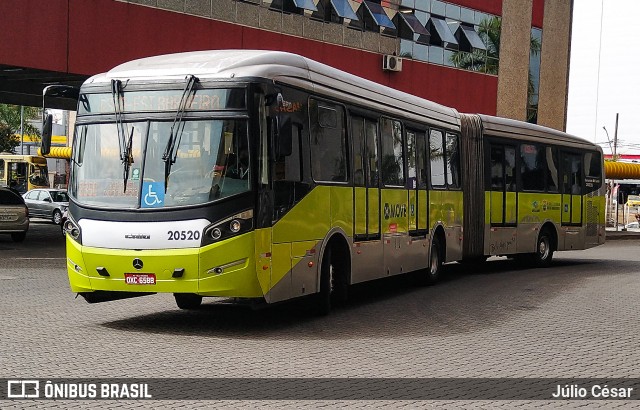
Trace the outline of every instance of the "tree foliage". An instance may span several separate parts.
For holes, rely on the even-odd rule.
[[[20,144],[20,138],[15,135],[20,133],[21,125],[21,107],[16,105],[0,104],[0,152],[15,152],[15,148]],[[23,131],[25,135],[31,135],[40,136],[40,132],[37,128],[29,122],[40,118],[40,108],[24,106],[24,118]]]

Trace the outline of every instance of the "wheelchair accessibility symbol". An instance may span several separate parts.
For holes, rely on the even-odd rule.
[[[163,206],[164,198],[164,184],[161,182],[143,182],[143,191],[141,207],[144,208],[155,208]]]

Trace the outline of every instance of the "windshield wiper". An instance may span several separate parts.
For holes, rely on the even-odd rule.
[[[134,129],[133,126],[127,141],[127,127],[124,121],[124,117],[123,113],[124,109],[124,104],[122,92],[122,80],[113,79],[111,80],[112,90],[112,94],[114,105],[114,111],[116,119],[116,124],[118,136],[120,159],[123,165],[123,192],[126,192],[126,188],[130,166],[133,162],[132,151],[132,141]]]
[[[200,80],[193,75],[188,75],[186,78],[187,82],[184,89],[170,132],[167,144],[164,152],[162,158],[165,163],[165,192],[166,194],[168,183],[168,178],[171,170],[171,166],[175,163],[178,149],[185,124],[184,125],[183,118],[189,97],[196,83]]]
[[[123,174],[123,178],[124,186],[123,193],[126,193],[127,184],[129,173],[130,165],[134,162],[132,152],[132,142],[134,131],[134,127],[132,127],[127,142],[125,146],[125,158],[123,162],[124,166]]]

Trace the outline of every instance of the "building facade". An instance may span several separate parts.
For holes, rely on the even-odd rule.
[[[161,27],[171,27],[184,43],[204,44],[202,36],[213,36],[204,48],[256,48],[295,52],[380,83],[468,112],[478,112],[532,122],[565,131],[566,121],[572,5],[572,0],[310,0],[131,0],[119,2],[138,8],[136,14],[159,21]],[[175,39],[161,52],[177,51]]]

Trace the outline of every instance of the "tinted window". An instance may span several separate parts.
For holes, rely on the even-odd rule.
[[[516,191],[516,164],[515,166],[516,157],[515,148],[510,146],[505,146],[505,158],[504,165],[505,177],[506,191],[512,192]]]
[[[522,144],[520,148],[520,169],[522,181],[522,190],[539,191],[544,191],[545,187],[545,173],[547,167],[544,160],[544,150],[539,147],[539,146],[531,144]]]
[[[589,152],[585,154],[585,161],[586,175],[593,177],[601,178],[602,174],[602,166],[601,157],[599,152]]]
[[[311,130],[310,131],[313,179],[320,181],[336,181],[343,182],[347,181],[347,158],[346,137],[344,123],[344,113],[342,107],[335,104],[310,99],[309,108]]]
[[[499,146],[492,146],[490,150],[490,172],[491,190],[503,190],[504,183],[503,174],[503,147]]]
[[[547,191],[552,192],[557,192],[559,188],[558,177],[558,162],[557,149],[550,147],[546,147],[546,169],[547,175],[546,177]]]
[[[460,187],[460,164],[459,143],[458,136],[454,134],[446,133],[446,154],[447,158],[446,162],[448,183],[449,187],[458,188]]]
[[[274,180],[301,181],[300,143],[301,128],[299,124],[291,124],[292,129],[291,130],[292,137],[291,142],[291,154],[280,158],[274,163]]]
[[[0,205],[20,205],[24,204],[22,197],[15,193],[7,189],[0,189]]]
[[[400,122],[385,118],[382,118],[380,122],[381,126],[382,154],[382,176],[384,185],[400,186],[404,186],[404,158],[402,136],[402,128]]]
[[[407,131],[406,135],[407,141],[407,165],[408,187],[409,189],[413,189],[417,188],[417,171],[416,148],[416,134],[412,131]]]
[[[577,195],[581,194],[582,181],[583,177],[582,172],[582,159],[580,155],[574,154],[564,154],[563,157],[563,193]]]
[[[445,175],[443,140],[443,132],[436,130],[431,130],[429,137],[429,146],[431,178],[432,186],[445,186],[446,182]]]
[[[424,133],[418,133],[416,140],[416,169],[418,185],[417,187],[420,189],[427,189],[427,170],[426,141],[426,137]]]
[[[351,124],[352,124],[353,154],[353,164],[354,186],[364,186],[365,178],[364,180],[365,148],[365,131],[364,118],[358,117],[352,117]]]
[[[378,133],[377,122],[366,119],[365,122],[365,140],[366,177],[366,181],[369,187],[377,187],[379,183],[378,146]]]

